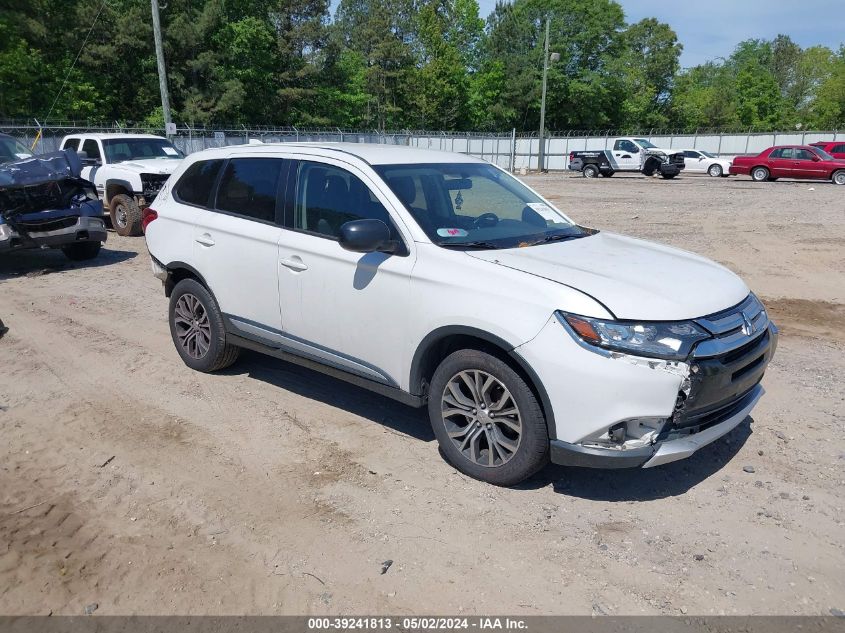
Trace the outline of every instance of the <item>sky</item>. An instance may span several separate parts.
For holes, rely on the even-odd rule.
[[[672,26],[684,48],[681,61],[682,67],[694,66],[709,60],[730,55],[737,43],[750,38],[771,39],[780,33],[786,34],[803,47],[821,44],[836,50],[845,42],[845,0],[617,0],[623,6],[628,22],[635,22],[647,17],[653,17]],[[494,8],[496,0],[479,0],[480,14],[484,19]]]

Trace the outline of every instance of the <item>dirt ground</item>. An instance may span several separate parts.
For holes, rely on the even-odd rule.
[[[251,352],[219,376],[195,373],[183,365],[171,344],[161,283],[152,276],[143,239],[111,236],[95,265],[69,264],[60,253],[27,253],[0,259],[0,316],[10,328],[0,347],[0,614],[78,614],[95,603],[99,614],[718,614],[826,614],[845,607],[845,519],[843,515],[845,362],[845,190],[826,183],[767,182],[687,176],[671,181],[639,177],[587,180],[565,173],[526,179],[582,224],[670,243],[713,258],[735,270],[764,300],[783,333],[778,352],[763,384],[768,392],[745,424],[689,460],[643,471],[597,471],[550,466],[519,489],[500,489],[467,479],[443,462],[424,414],[341,382]]]

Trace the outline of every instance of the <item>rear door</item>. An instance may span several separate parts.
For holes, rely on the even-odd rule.
[[[794,148],[776,148],[768,155],[767,163],[771,176],[776,178],[793,177],[794,161]]]
[[[279,307],[277,257],[278,243],[282,232],[281,219],[285,178],[283,173],[289,161],[272,157],[232,157],[222,166],[214,196],[208,207],[198,210],[193,231],[193,253],[197,269],[204,277],[224,314],[239,330],[256,336],[262,332],[276,332],[283,327]]]

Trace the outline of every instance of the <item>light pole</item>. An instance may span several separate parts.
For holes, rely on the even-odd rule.
[[[165,127],[168,134],[171,122],[171,115],[169,99],[166,76],[166,72],[162,40],[158,0],[151,0],[151,6],[157,66]]]
[[[545,27],[544,58],[542,82],[541,110],[540,117],[539,140],[538,168],[540,172],[546,172],[545,165],[545,151],[544,142],[545,120],[545,112],[547,85],[547,76],[549,61],[553,62],[558,61],[560,57],[559,53],[553,53],[550,57],[549,52],[549,41],[550,21],[547,17]]]

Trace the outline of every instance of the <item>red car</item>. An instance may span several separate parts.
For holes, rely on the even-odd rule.
[[[839,185],[845,185],[845,159],[836,159],[819,147],[803,145],[788,145],[768,148],[756,156],[739,156],[734,159],[729,172],[735,175],[750,175],[754,181],[776,180],[780,178],[795,178],[829,180]]]
[[[811,143],[811,146],[820,148],[835,158],[840,159],[845,159],[845,141],[840,140],[838,141],[827,141]]]

